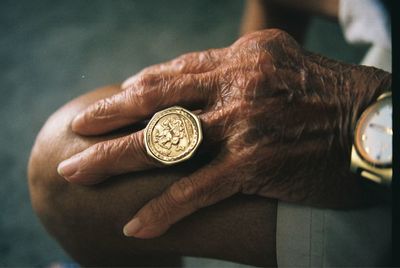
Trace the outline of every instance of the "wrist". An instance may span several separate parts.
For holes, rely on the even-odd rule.
[[[365,109],[377,100],[382,93],[391,89],[391,73],[372,67],[339,63],[328,61],[332,76],[330,80],[333,87],[330,96],[330,102],[336,106],[337,116],[334,121],[335,131],[334,135],[337,139],[338,145],[340,149],[343,163],[346,167],[350,160],[351,150],[354,139],[354,131],[358,120]]]
[[[343,88],[341,89],[345,92],[340,92],[340,94],[343,98],[341,103],[342,107],[342,112],[340,132],[341,145],[349,162],[350,160],[351,149],[354,139],[354,133],[358,120],[365,109],[377,100],[378,97],[383,93],[391,89],[392,74],[373,67],[363,66],[353,66],[342,72],[341,76],[344,78]]]
[[[351,132],[351,137],[353,137],[353,132],[359,118],[364,110],[369,106],[376,101],[379,96],[385,92],[391,90],[392,78],[392,74],[379,69],[373,67],[363,66],[359,66],[350,72],[351,76],[350,78],[353,82],[353,86],[350,103],[352,103],[351,108],[349,115],[350,128]]]

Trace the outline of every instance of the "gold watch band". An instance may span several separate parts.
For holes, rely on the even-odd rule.
[[[381,168],[375,167],[365,162],[358,154],[356,150],[354,145],[352,146],[351,163],[351,171],[360,175],[365,178],[373,181],[380,184],[390,185],[392,180],[392,168]]]

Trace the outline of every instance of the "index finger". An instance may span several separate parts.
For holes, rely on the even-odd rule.
[[[76,117],[72,123],[72,130],[80,134],[87,135],[93,135],[102,134],[107,132],[148,118],[153,114],[164,108],[177,105],[194,110],[193,108],[199,108],[200,104],[208,103],[211,96],[210,88],[213,88],[214,74],[188,74],[176,76],[154,75],[145,75],[141,79],[136,81],[130,88],[119,93],[109,98],[101,100],[90,106]]]

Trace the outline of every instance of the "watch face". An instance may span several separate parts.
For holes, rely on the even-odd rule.
[[[392,125],[392,97],[386,97],[376,103],[367,109],[362,115],[358,123],[355,134],[355,146],[358,152],[364,160],[374,165],[381,166],[390,166],[392,163],[392,138],[393,134]]]

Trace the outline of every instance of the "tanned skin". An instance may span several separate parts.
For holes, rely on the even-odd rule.
[[[276,201],[255,196],[236,195],[213,206],[202,209],[171,227],[169,231],[158,238],[146,240],[125,237],[122,232],[123,225],[148,201],[161,193],[170,184],[208,162],[208,155],[201,155],[184,164],[166,169],[156,169],[149,171],[116,176],[96,186],[83,186],[69,183],[57,174],[57,166],[60,161],[98,142],[121,136],[136,129],[124,130],[110,135],[91,137],[78,136],[71,131],[70,122],[75,115],[96,101],[116,93],[120,90],[119,86],[111,86],[96,90],[79,97],[62,107],[50,117],[38,135],[29,163],[29,183],[33,207],[47,230],[78,263],[85,266],[114,266],[118,265],[131,266],[180,266],[180,256],[186,255],[208,257],[261,266],[276,266],[275,241],[276,215]],[[137,124],[137,129],[144,127]]]

